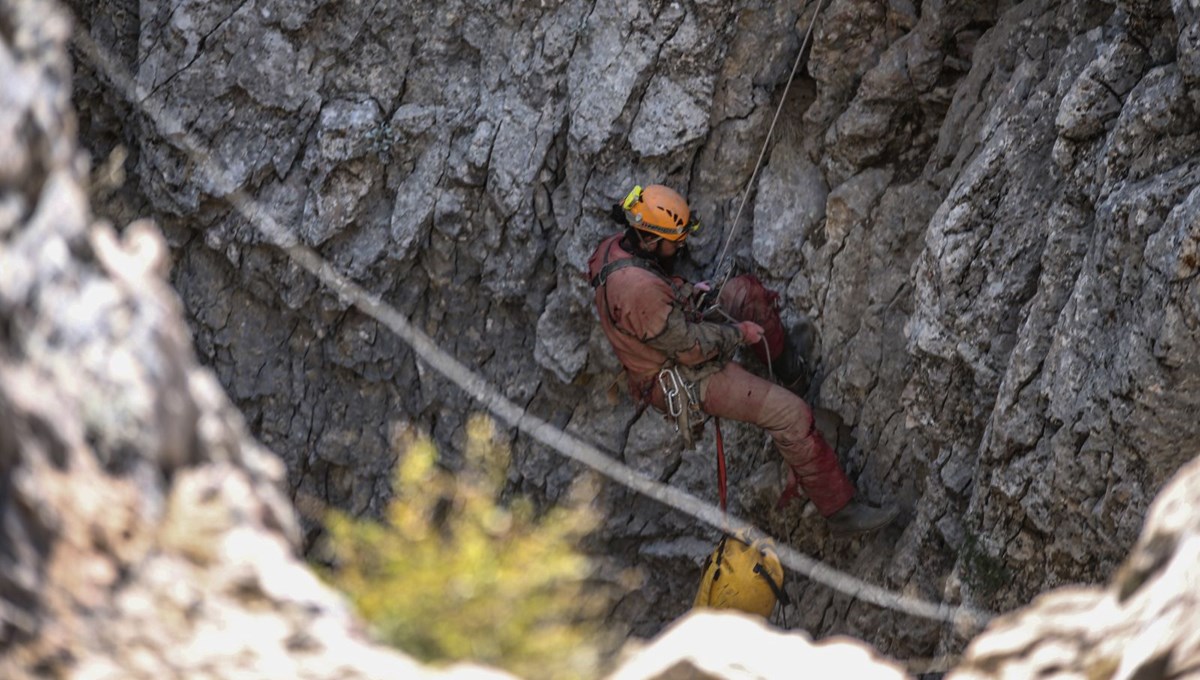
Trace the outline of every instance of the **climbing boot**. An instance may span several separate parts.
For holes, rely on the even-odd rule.
[[[794,393],[802,397],[807,393],[811,377],[811,366],[810,359],[816,337],[816,329],[807,317],[802,317],[799,322],[791,326],[785,334],[783,348],[772,367],[779,383]]]
[[[845,538],[871,532],[890,524],[898,514],[898,509],[894,506],[873,507],[856,499],[852,499],[846,506],[827,518],[828,525],[834,538]]]

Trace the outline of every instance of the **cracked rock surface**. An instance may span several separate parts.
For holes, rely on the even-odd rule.
[[[1171,678],[1193,676],[1200,665],[1200,602],[1196,602],[1200,577],[1200,527],[1195,509],[1200,501],[1200,462],[1192,462],[1168,485],[1151,506],[1144,529],[1134,549],[1106,588],[1066,587],[1039,597],[1032,605],[993,622],[986,633],[972,642],[961,664],[948,676],[955,679],[1013,677]]]
[[[377,513],[388,497],[390,429],[409,421],[430,430],[451,458],[471,404],[394,337],[320,288],[271,247],[224,201],[235,188],[257,197],[294,233],[535,414],[577,433],[647,474],[715,500],[711,436],[695,451],[680,451],[668,424],[604,397],[617,367],[594,322],[583,266],[595,243],[612,229],[605,213],[635,183],[664,182],[685,191],[705,225],[682,268],[701,276],[729,230],[816,4],[738,1],[362,3],[186,0],[168,5],[104,0],[73,4],[83,30],[109,49],[136,80],[142,106],[167,113],[163,127],[124,100],[92,65],[80,61],[75,96],[86,143],[98,161],[119,145],[129,150],[128,180],[100,209],[120,221],[152,215],[168,233],[172,282],[182,297],[200,359],[212,368],[254,435],[281,455],[291,497],[315,496],[358,513]],[[1133,546],[1149,504],[1171,475],[1200,452],[1200,64],[1199,11],[1189,2],[1103,0],[951,3],[898,0],[828,0],[732,241],[736,264],[783,292],[789,321],[808,315],[820,330],[810,397],[862,496],[902,506],[900,524],[866,540],[834,542],[809,506],[772,511],[781,483],[777,456],[753,429],[727,426],[732,508],[808,554],[875,584],[930,599],[1007,612],[1060,584],[1105,582]],[[612,487],[597,550],[649,576],[612,614],[635,634],[652,635],[686,609],[714,532],[660,506]],[[818,636],[847,632],[900,659],[959,651],[972,633],[891,613],[792,577],[790,622]],[[511,486],[553,502],[579,470],[516,434]],[[203,140],[225,169],[223,182],[196,171],[180,140],[184,131]]]
[[[405,656],[372,643],[341,597],[318,580],[300,556],[300,529],[285,490],[285,469],[280,460],[255,442],[211,371],[198,365],[179,299],[165,278],[170,254],[158,228],[144,220],[124,226],[120,235],[110,223],[95,220],[88,205],[88,162],[76,145],[77,122],[71,107],[70,23],[58,8],[43,2],[14,0],[0,4],[0,263],[0,676],[7,678],[231,678],[508,677],[485,669],[426,670]]]

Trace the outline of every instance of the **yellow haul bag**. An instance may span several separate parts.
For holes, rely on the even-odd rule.
[[[726,535],[722,537],[712,554],[706,559],[701,580],[693,608],[734,609],[770,618],[777,601],[790,604],[783,587],[783,569],[770,539],[760,539],[749,544],[741,538]]]

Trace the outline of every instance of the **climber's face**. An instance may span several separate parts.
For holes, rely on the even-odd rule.
[[[659,239],[657,246],[656,254],[663,258],[673,258],[683,246],[684,241],[669,241],[665,239]]]

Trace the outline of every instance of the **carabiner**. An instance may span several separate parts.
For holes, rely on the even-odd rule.
[[[674,418],[678,418],[682,412],[682,405],[679,400],[680,379],[672,369],[668,368],[663,368],[658,375],[658,381],[668,408],[669,414]],[[664,375],[670,376],[671,380],[672,386],[668,387],[664,379]]]

